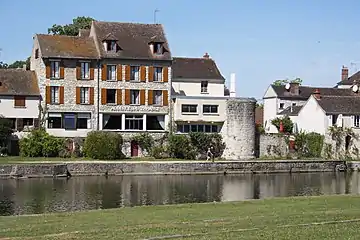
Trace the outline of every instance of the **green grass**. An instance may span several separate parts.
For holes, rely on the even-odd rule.
[[[72,239],[76,240],[93,239],[147,239],[151,237],[157,237],[175,235],[180,235],[178,239],[185,239],[180,236],[190,234],[186,239],[270,239],[358,239],[360,224],[360,196],[322,196],[317,197],[282,198],[231,203],[191,204],[182,205],[162,206],[140,207],[55,214],[41,215],[0,217],[0,239],[57,239],[65,240]],[[319,225],[308,225],[304,226],[298,225],[330,221],[336,222]],[[352,222],[340,223],[341,220],[353,220],[357,220]]]

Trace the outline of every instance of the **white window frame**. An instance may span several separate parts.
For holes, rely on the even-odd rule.
[[[209,104],[204,104],[203,107],[203,113],[206,114],[218,114],[219,110],[218,111],[219,105]],[[208,107],[209,107],[209,112],[205,112],[204,109],[205,111],[205,106]],[[213,112],[212,109],[214,107],[216,107],[216,112]]]
[[[360,115],[357,115],[353,116],[354,121],[353,119],[353,125],[355,128],[359,128],[360,126]]]
[[[82,62],[80,63],[81,71],[81,79],[90,79],[90,62]]]
[[[201,81],[201,93],[208,93],[208,81]]]
[[[88,87],[81,87],[80,90],[80,104],[89,104],[89,96],[90,88]]]
[[[59,86],[50,86],[50,94],[51,104],[58,104],[60,103],[59,99],[60,101],[59,97],[61,96],[59,96],[60,88]]]
[[[136,131],[143,130],[144,119],[143,116],[139,115],[125,115],[125,127],[124,125],[125,130],[130,130],[134,131],[134,130]],[[135,122],[136,121],[139,126],[138,128],[127,128],[127,125],[131,125],[131,122]]]
[[[209,133],[217,133],[219,130],[218,126],[214,124],[179,124],[178,126],[178,130],[180,129],[179,133],[188,133],[193,132],[192,130],[192,126],[196,126],[196,131],[194,132],[199,132],[199,128],[199,126],[204,130],[200,132]],[[206,131],[206,126],[208,126],[210,127],[210,131]],[[190,131],[185,131],[185,129],[186,128]],[[216,131],[212,131],[215,130],[212,128],[216,128]]]
[[[107,67],[107,80],[110,81],[116,81],[117,79],[117,70],[116,65],[108,64]]]
[[[163,80],[163,67],[154,67],[153,77],[153,81],[156,82],[162,82]]]
[[[181,107],[181,113],[184,114],[197,114],[198,112],[198,105],[194,104],[182,104]],[[196,106],[196,112],[191,111],[190,112],[191,106]],[[189,111],[183,111],[183,106],[188,106],[188,109]]]
[[[140,81],[140,66],[130,66],[130,80],[133,81]]]
[[[153,93],[153,104],[156,105],[162,105],[163,99],[163,95],[162,90],[154,90]]]
[[[52,60],[50,62],[50,78],[55,79],[60,79],[60,61],[56,61]]]
[[[130,104],[133,105],[140,105],[140,90],[132,90],[134,89],[130,90]]]

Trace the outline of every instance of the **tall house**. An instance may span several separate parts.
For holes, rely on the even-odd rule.
[[[214,60],[211,59],[207,53],[201,58],[174,58],[172,67],[173,71],[172,78],[172,93],[173,105],[172,118],[176,126],[175,130],[179,133],[200,132],[220,132],[226,117],[225,112],[227,95],[225,97],[225,80],[218,68]]]
[[[90,30],[81,30],[78,37],[35,34],[33,52],[31,58],[31,69],[37,73],[43,106],[46,105],[47,119],[46,125],[48,132],[56,136],[73,137],[85,137],[90,130],[101,130],[131,132],[151,131],[160,132],[167,130],[168,121],[169,103],[168,93],[171,85],[171,55],[162,25],[156,24],[143,24],[94,21]]]

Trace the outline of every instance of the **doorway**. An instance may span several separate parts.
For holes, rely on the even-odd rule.
[[[138,143],[134,141],[131,141],[131,157],[138,157],[138,153],[139,147]]]

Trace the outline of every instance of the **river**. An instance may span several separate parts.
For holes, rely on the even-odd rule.
[[[296,174],[259,174],[253,175],[249,174],[233,175],[191,175],[145,176],[123,176],[97,177],[76,177],[69,179],[36,178],[30,179],[0,179],[0,215],[37,214],[42,213],[72,211],[95,209],[117,208],[127,206],[152,205],[187,203],[220,202],[277,197],[331,194],[360,194],[360,173],[298,173]]]

